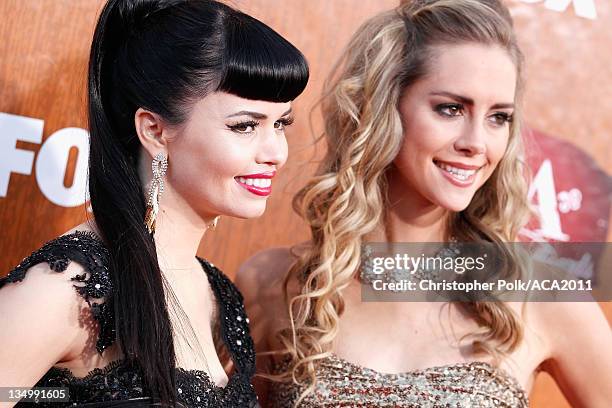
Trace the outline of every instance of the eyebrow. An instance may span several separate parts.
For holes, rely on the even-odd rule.
[[[244,110],[228,115],[227,118],[239,116],[249,116],[255,119],[265,120],[269,117],[261,112],[247,111]],[[280,116],[283,117],[291,113],[292,109],[291,108],[285,112]]]
[[[442,96],[446,96],[461,102],[465,104],[473,106],[475,102],[470,98],[448,92],[442,91],[434,92],[430,93],[430,95]],[[513,108],[515,107],[514,103],[498,103],[491,106],[491,109],[500,109]]]

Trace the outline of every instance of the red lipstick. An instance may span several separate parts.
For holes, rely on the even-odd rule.
[[[246,175],[236,176],[235,179],[237,183],[248,191],[258,196],[267,196],[271,194],[271,180],[276,174],[275,170],[271,172],[259,173]]]

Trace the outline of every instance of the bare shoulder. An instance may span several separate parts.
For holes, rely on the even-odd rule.
[[[52,270],[47,263],[40,263],[29,268],[21,281],[4,283],[0,288],[0,345],[0,385],[11,386],[33,386],[54,363],[67,359],[86,343],[87,335],[87,320],[91,320],[89,307],[83,298],[79,296],[74,287],[70,277],[83,273],[83,268],[75,263],[71,263],[62,274]]]
[[[526,318],[532,321],[534,327],[538,327],[540,332],[544,334],[553,354],[563,349],[571,347],[572,343],[577,344],[585,341],[590,342],[596,338],[607,338],[611,340],[610,333],[610,326],[598,302],[592,301],[581,301],[579,302],[529,302],[526,307]]]
[[[556,301],[531,301],[523,304],[521,314],[526,326],[529,330],[545,348],[543,368],[549,367],[553,363],[564,362],[570,366],[574,364],[569,362],[574,358],[584,358],[588,354],[586,350],[602,350],[609,347],[612,342],[612,332],[608,321],[599,303],[594,300],[590,293],[586,292],[561,293],[561,297]],[[570,273],[556,266],[535,261],[531,278],[544,282],[571,280],[575,279]],[[582,349],[581,353],[575,352]]]
[[[70,262],[66,265],[52,265],[48,262],[38,259],[30,264],[22,264],[0,279],[0,345],[0,386],[32,386],[56,363],[69,360],[81,353],[88,347],[90,337],[95,334],[96,324],[91,313],[90,306],[75,288],[76,282],[71,278],[88,275],[86,269],[77,262]],[[90,231],[85,227],[79,226],[61,235],[67,235],[77,230]]]
[[[547,344],[547,354],[541,365],[541,369],[552,376],[572,406],[607,406],[612,397],[612,390],[608,387],[612,380],[612,331],[600,305],[594,301],[583,301],[579,302],[532,302],[527,305],[528,314],[531,318],[531,326]]]
[[[605,316],[600,306],[587,291],[581,292],[575,291],[570,293],[565,291],[557,301],[542,302],[538,301],[526,302],[523,308],[525,319],[535,327],[539,327],[543,333],[547,333],[546,338],[551,344],[552,349],[560,342],[579,336],[583,333],[589,335],[601,330],[610,330]],[[553,281],[576,280],[569,272],[556,266],[540,262],[535,262],[532,278],[548,284]]]

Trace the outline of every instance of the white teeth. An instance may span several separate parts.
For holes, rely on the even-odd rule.
[[[438,162],[434,162],[437,166],[450,173],[456,178],[463,181],[467,180],[471,176],[476,173],[477,169],[471,169],[469,170],[457,168],[444,163]]]
[[[239,177],[238,180],[240,183],[260,188],[266,188],[271,186],[271,179],[258,179]]]

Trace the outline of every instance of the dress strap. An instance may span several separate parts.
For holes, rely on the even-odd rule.
[[[96,349],[100,354],[115,341],[116,336],[112,303],[112,296],[114,288],[109,269],[110,258],[108,250],[102,241],[95,233],[88,231],[76,231],[70,234],[64,235],[48,242],[27,257],[4,277],[0,278],[0,290],[5,284],[23,281],[29,268],[46,261],[52,271],[60,273],[66,271],[71,261],[77,262],[85,269],[85,273],[76,275],[70,279],[77,282],[73,285],[79,295],[84,298],[90,307],[94,318],[99,322],[100,332],[96,345]]]
[[[255,373],[255,357],[254,344],[250,335],[249,322],[243,303],[243,297],[237,288],[225,274],[213,265],[207,261],[198,257],[198,259],[207,273],[208,279],[218,303],[221,334],[223,340],[230,354],[240,373],[250,378]]]

